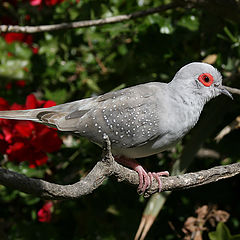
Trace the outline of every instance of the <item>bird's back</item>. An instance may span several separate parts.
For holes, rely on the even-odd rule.
[[[143,145],[155,138],[159,136],[159,131],[162,117],[166,112],[166,108],[162,106],[162,101],[158,101],[158,95],[161,95],[163,99],[166,96],[167,84],[159,83],[149,83],[145,84],[102,95],[93,100],[96,105],[79,118],[77,111],[66,116],[67,122],[69,120],[78,119],[78,126],[77,133],[88,138],[94,142],[101,145],[103,140],[103,134],[106,133],[111,140],[113,149],[121,149],[132,148]]]

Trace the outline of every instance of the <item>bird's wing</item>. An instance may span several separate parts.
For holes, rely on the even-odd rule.
[[[150,84],[146,84],[124,89],[120,91],[108,93],[100,96],[94,100],[96,105],[84,114],[81,110],[75,111],[66,116],[66,122],[71,120],[78,119],[78,128],[77,133],[88,138],[89,139],[94,142],[101,145],[103,141],[103,134],[106,133],[109,137],[112,143],[113,147],[128,148],[134,147],[142,145],[159,136],[159,130],[158,132],[160,122],[159,115],[159,104],[156,98],[157,89]]]

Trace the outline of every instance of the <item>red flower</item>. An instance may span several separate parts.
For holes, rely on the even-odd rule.
[[[30,4],[30,5],[34,6],[38,6],[44,4],[47,6],[53,6],[64,1],[65,0],[29,0]]]
[[[48,6],[53,6],[57,4],[62,2],[64,0],[45,0],[45,4]]]
[[[8,52],[8,57],[12,57],[14,55],[10,52]]]
[[[31,155],[32,156],[29,156],[33,158],[28,162],[30,162],[29,167],[31,168],[35,168],[36,166],[40,166],[46,164],[48,159],[48,155],[47,157],[46,153],[37,151]]]
[[[42,1],[43,0],[29,0],[30,4],[30,5],[34,6],[41,5]]]
[[[33,45],[33,36],[29,34],[23,33],[4,33],[2,34],[1,34],[4,38],[7,43],[10,44],[14,42],[23,42],[27,44],[28,46],[32,48],[32,50],[33,54],[37,54],[38,52],[38,48],[36,47],[31,46]],[[11,53],[7,56],[12,56]]]
[[[26,15],[25,16],[25,20],[27,21],[31,20],[31,16],[28,14]]]
[[[9,108],[8,102],[3,98],[0,97],[0,109],[1,111],[6,110],[10,109]]]
[[[50,201],[49,201],[45,203],[42,208],[38,211],[37,215],[38,217],[38,221],[41,222],[50,222],[51,220],[53,208],[53,203]]]
[[[57,151],[60,147],[62,143],[61,139],[58,136],[57,131],[54,130],[56,129],[52,129],[44,126],[45,125],[39,125],[39,123],[36,127],[35,125],[37,134],[36,136],[32,138],[32,145],[37,149],[40,151],[47,152],[49,153]]]
[[[32,47],[32,50],[33,54],[38,54],[39,48],[37,47]]]
[[[31,45],[33,40],[32,35],[23,33],[8,33],[4,34],[5,41],[8,43],[11,43],[17,41],[24,42],[29,45]]]
[[[5,87],[6,90],[11,90],[12,88],[12,82],[11,84],[10,82],[6,84]]]
[[[25,107],[21,105],[16,103],[14,103],[10,106],[9,110],[23,110],[24,108]]]
[[[15,82],[18,87],[25,87],[26,85],[26,81],[24,80],[19,80]]]
[[[25,144],[23,143],[25,142],[16,142],[11,145],[9,145],[6,151],[6,155],[7,154],[10,161],[16,161],[20,162],[25,160],[25,153],[27,149]],[[21,156],[21,158],[18,157]]]
[[[40,107],[36,98],[33,94],[31,94],[27,96],[26,101],[26,105],[25,103],[26,109],[33,109],[39,107]]]
[[[0,111],[7,110],[9,109],[9,106],[6,100],[0,97]],[[9,121],[5,119],[0,119],[0,125],[3,125],[7,122]]]
[[[12,141],[13,135],[11,126],[3,126],[2,129],[3,135],[4,133],[4,138],[6,142],[11,143]]]
[[[14,125],[13,130],[16,136],[21,136],[19,137],[27,138],[31,137],[33,130],[34,132],[35,127],[33,122],[27,121],[20,121],[18,122]]]
[[[3,154],[6,152],[8,145],[6,141],[5,142],[3,134],[0,134],[0,152]]]
[[[13,87],[13,83],[18,87],[22,88],[25,87],[26,83],[25,80],[18,80],[14,82],[10,82],[5,85],[5,89],[7,90],[11,90]]]
[[[57,104],[53,101],[51,100],[49,100],[43,103],[43,107],[46,108],[51,107],[56,105]]]
[[[29,121],[8,120],[4,119],[0,121],[0,125],[1,129],[0,136],[0,143],[3,147],[0,148],[0,152],[3,154],[7,154],[9,160],[17,162],[28,161],[30,167],[34,167],[46,164],[48,158],[47,154],[58,150],[61,146],[62,142],[57,133],[56,129],[50,128],[41,124]],[[43,101],[37,100],[33,93],[27,96],[26,102],[24,106],[19,104],[15,103],[10,106],[8,104],[3,98],[0,98],[0,110],[17,110],[32,109],[40,107],[47,107],[54,106],[56,102],[50,101]]]

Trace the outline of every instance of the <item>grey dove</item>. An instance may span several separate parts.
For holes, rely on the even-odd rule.
[[[161,190],[161,186],[160,175],[168,175],[168,171],[153,173],[147,171],[133,159],[149,156],[163,151],[175,145],[197,122],[204,105],[211,99],[221,94],[232,97],[230,93],[222,86],[222,77],[218,70],[209,64],[194,62],[184,66],[177,72],[172,81],[168,83],[152,82],[135,86],[93,97],[59,105],[47,108],[34,109],[30,110],[4,111],[0,111],[0,118],[24,120],[29,120],[56,127],[59,131],[69,132],[80,135],[101,146],[103,143],[103,135],[107,134],[112,144],[112,151],[117,160],[123,164],[136,170],[139,176],[139,184],[138,191],[143,192],[150,187],[153,177],[157,179]]]

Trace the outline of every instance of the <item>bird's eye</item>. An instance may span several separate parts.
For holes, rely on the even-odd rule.
[[[211,86],[214,80],[213,76],[211,74],[207,73],[202,73],[204,74],[199,75],[198,79],[204,86],[209,87]]]

